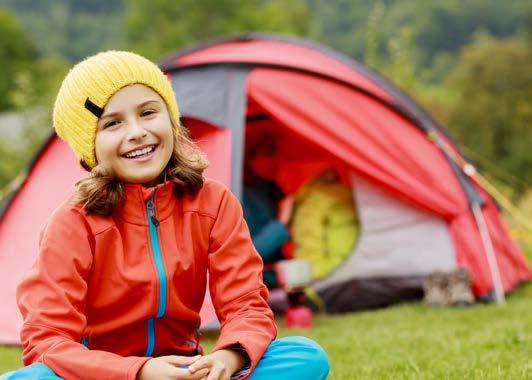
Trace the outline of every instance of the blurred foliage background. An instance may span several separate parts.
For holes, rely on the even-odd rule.
[[[5,189],[15,176],[25,168],[51,130],[51,108],[61,80],[73,63],[100,50],[111,49],[129,49],[156,60],[203,39],[248,31],[268,31],[302,36],[320,42],[351,56],[391,80],[427,109],[449,131],[469,158],[503,188],[515,203],[525,202],[524,209],[532,202],[532,129],[529,125],[532,119],[532,3],[528,0],[290,0],[31,0],[0,0],[0,155],[0,189]]]

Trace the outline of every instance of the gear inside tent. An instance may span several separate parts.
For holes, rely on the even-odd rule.
[[[242,198],[245,217],[247,221],[256,247],[267,267],[282,259],[294,259],[307,260],[312,266],[312,280],[321,279],[328,275],[344,261],[356,242],[358,231],[358,225],[350,173],[345,164],[323,149],[298,137],[282,126],[270,119],[267,115],[259,113],[251,113],[256,107],[249,105],[246,121],[244,149],[243,188]],[[264,278],[267,285],[278,286],[279,282],[271,278],[272,274],[266,269]],[[275,227],[280,223],[279,214],[287,213],[286,227]]]
[[[520,249],[510,237],[496,204],[472,173],[463,170],[468,164],[443,129],[410,99],[385,80],[350,58],[323,46],[302,39],[259,34],[249,34],[201,43],[164,59],[160,65],[171,81],[185,124],[210,162],[206,175],[224,182],[242,199],[244,187],[246,140],[252,138],[252,130],[265,121],[261,128],[274,135],[280,147],[280,169],[275,178],[275,183],[287,193],[295,193],[325,169],[333,168],[344,184],[350,187],[358,223],[356,242],[339,264],[313,283],[312,288],[322,300],[328,312],[340,312],[386,305],[420,296],[423,278],[434,271],[465,267],[470,275],[474,294],[478,297],[501,297],[520,283],[532,279],[532,272]],[[21,324],[15,298],[16,285],[30,268],[38,253],[38,234],[51,212],[73,192],[75,181],[85,174],[66,145],[53,134],[35,159],[23,183],[3,200],[0,217],[0,296],[3,308],[0,318],[0,343],[18,343]],[[215,313],[207,295],[201,314],[203,326],[216,323]]]

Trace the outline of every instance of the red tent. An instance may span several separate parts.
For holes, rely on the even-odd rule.
[[[532,272],[518,247],[510,238],[495,202],[465,169],[469,167],[443,129],[407,97],[383,79],[346,56],[311,42],[293,38],[252,34],[204,43],[183,51],[162,61],[161,66],[169,75],[188,128],[211,162],[207,175],[227,183],[237,195],[241,194],[246,144],[251,144],[265,129],[275,138],[279,161],[285,163],[277,174],[277,182],[287,192],[293,192],[326,165],[336,167],[352,183],[361,225],[359,241],[344,263],[330,275],[313,285],[326,304],[329,311],[344,311],[389,304],[398,300],[420,295],[421,280],[431,271],[452,269],[458,265],[466,266],[471,274],[474,293],[480,297],[501,296],[521,282],[532,278]],[[17,342],[20,323],[14,297],[14,288],[36,256],[38,232],[49,214],[73,189],[73,184],[83,173],[67,147],[53,136],[37,157],[24,183],[4,206],[0,227],[0,270],[3,283],[0,294],[4,308],[0,318],[0,343]],[[205,315],[212,318],[212,308]]]

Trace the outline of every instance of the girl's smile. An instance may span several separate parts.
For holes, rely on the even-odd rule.
[[[103,166],[122,181],[128,183],[141,183],[148,187],[157,184],[172,154],[174,146],[173,126],[165,103],[158,93],[146,86],[139,84],[135,84],[123,88],[115,93],[110,99],[105,108],[104,113],[99,120],[96,135],[95,147],[98,164]]]
[[[122,156],[128,159],[132,159],[136,161],[144,161],[149,160],[152,156],[153,158],[153,154],[157,147],[157,145],[149,145],[147,146],[143,146],[128,152],[124,153]]]

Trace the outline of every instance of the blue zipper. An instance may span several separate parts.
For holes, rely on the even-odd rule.
[[[166,308],[167,278],[158,238],[157,229],[159,222],[156,217],[155,210],[155,204],[154,200],[155,196],[155,190],[150,199],[146,203],[146,208],[148,217],[150,241],[150,245],[156,268],[159,284],[158,307],[156,316],[147,320],[147,332],[148,336],[145,356],[151,356],[153,353],[155,345],[155,319],[160,318],[166,313]]]

